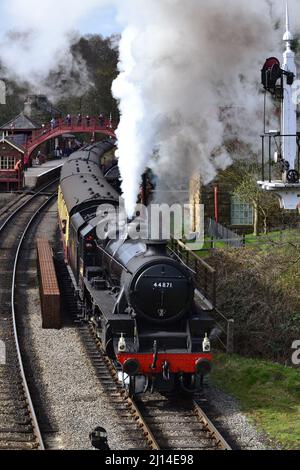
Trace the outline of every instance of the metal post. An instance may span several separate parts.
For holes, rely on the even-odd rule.
[[[271,135],[270,137],[269,135],[269,180],[270,184],[272,181],[272,177],[271,168],[272,162],[271,149],[272,143],[271,145],[272,139]]]
[[[264,95],[264,134],[266,134],[266,101],[267,93],[265,90]]]
[[[235,320],[232,319],[228,320],[227,329],[227,343],[226,348],[227,354],[233,354],[234,350],[234,321]]]
[[[212,299],[213,307],[216,307],[217,305],[217,273],[215,270],[212,275],[213,288],[213,292]]]
[[[204,267],[204,290],[206,297],[208,293],[208,286],[207,271],[206,267]]]
[[[145,172],[142,177],[142,204],[145,206],[149,205],[148,204],[147,184],[147,175]]]
[[[298,153],[297,158],[298,156],[298,160],[297,164],[298,168],[297,169],[299,175],[300,173],[300,139],[298,134],[297,137],[297,143]]]
[[[217,185],[214,188],[214,200],[215,218],[215,222],[218,223],[219,221],[219,203],[218,199],[219,197],[218,193],[219,189]]]
[[[262,181],[265,181],[265,138],[266,137],[262,136]]]

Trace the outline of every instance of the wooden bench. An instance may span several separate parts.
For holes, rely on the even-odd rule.
[[[42,317],[42,325],[44,329],[60,329],[61,325],[61,304],[60,293],[55,268],[53,257],[53,252],[47,240],[45,239],[37,239],[37,260],[39,280]]]

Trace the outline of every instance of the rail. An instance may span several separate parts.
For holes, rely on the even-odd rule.
[[[200,422],[201,422],[203,426],[217,443],[218,447],[219,447],[223,450],[233,450],[230,446],[220,433],[206,414],[196,401],[193,402],[194,410],[195,414],[197,415]]]

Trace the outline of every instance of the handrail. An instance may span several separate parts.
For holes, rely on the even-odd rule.
[[[32,138],[28,139],[26,147],[33,145],[38,141],[45,138],[45,136],[49,136],[56,132],[61,130],[68,131],[75,131],[77,132],[81,130],[82,132],[89,131],[106,131],[110,130],[112,132],[116,131],[117,126],[107,119],[103,120],[103,125],[100,125],[100,119],[93,117],[88,121],[84,117],[80,122],[72,117],[70,122],[65,119],[58,119],[53,125],[49,124],[45,127],[33,132],[32,134]]]
[[[180,240],[171,239],[171,247],[170,251],[175,253],[179,260],[189,268],[192,270],[194,282],[197,289],[202,294],[211,305],[215,319],[216,326],[218,326],[222,333],[226,335],[226,345],[219,336],[218,341],[228,353],[233,353],[233,338],[234,322],[232,319],[228,319],[217,307],[217,274],[216,270],[201,258],[188,246],[187,246]],[[225,321],[225,328],[219,323]]]
[[[212,273],[215,273],[216,271],[214,268],[207,263],[201,258],[189,247],[185,245],[182,241],[178,240],[177,241],[178,245],[182,247],[185,250],[190,252],[194,258],[202,264],[206,269]]]
[[[192,269],[194,281],[196,286],[200,292],[204,295],[214,308],[216,305],[216,270],[196,254],[191,248],[187,246],[180,240],[171,239],[171,246],[176,255],[179,256],[180,260],[190,269]]]
[[[25,148],[24,161],[27,162],[32,152],[41,144],[51,138],[57,137],[63,133],[102,133],[114,137],[117,125],[108,119],[104,119],[102,123],[99,118],[92,117],[88,121],[85,117],[80,121],[72,117],[70,121],[66,119],[57,119],[53,125],[49,124],[45,127],[32,132],[32,137],[28,139]]]

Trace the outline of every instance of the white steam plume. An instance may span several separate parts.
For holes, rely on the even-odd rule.
[[[69,75],[71,71],[76,73],[80,78],[80,83],[70,82],[70,92],[75,94],[84,92],[91,85],[84,61],[79,57],[75,59],[71,51],[71,46],[76,43],[80,36],[78,31],[82,21],[95,12],[99,13],[99,22],[101,18],[101,7],[107,4],[109,0],[87,0],[83,2],[78,0],[25,0],[1,0],[1,10],[3,22],[0,37],[0,62],[5,69],[3,74],[8,78],[20,82],[28,82],[34,92],[44,92],[49,94],[53,97],[57,97],[58,91],[55,84],[49,85],[46,80],[50,72],[59,70]]]
[[[218,169],[227,167],[231,160],[223,145],[226,133],[235,133],[243,140],[258,147],[260,143],[259,136],[262,130],[262,120],[259,113],[262,109],[262,101],[259,95],[260,69],[266,57],[281,52],[285,5],[283,1],[255,0],[248,2],[237,0],[211,0],[207,1],[193,0],[130,0],[121,11],[120,16],[127,26],[121,40],[120,53],[120,74],[113,86],[114,96],[120,100],[121,122],[118,130],[119,150],[119,163],[123,180],[123,187],[128,213],[133,214],[141,174],[148,165],[154,168],[160,179],[175,182],[182,176],[189,177],[196,172],[200,173],[204,182],[208,183],[215,177]],[[157,162],[150,161],[155,147],[159,150],[159,158]],[[220,108],[227,107],[226,116],[225,122],[220,121]],[[300,9],[295,0],[290,6],[294,13]],[[276,31],[276,20],[282,18],[281,29]]]

